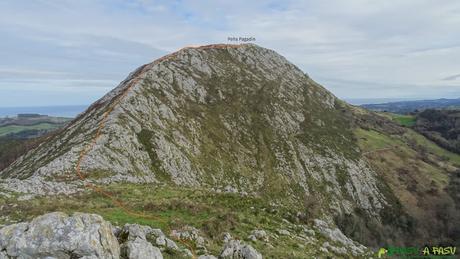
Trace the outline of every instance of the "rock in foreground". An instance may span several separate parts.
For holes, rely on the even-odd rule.
[[[58,212],[56,212],[37,217],[29,223],[20,223],[4,227],[0,231],[0,250],[3,254],[3,258],[108,258],[120,258],[120,249],[118,241],[112,232],[112,228],[111,224],[103,220],[101,216],[93,214],[76,213],[71,216]]]
[[[249,245],[243,244],[238,240],[231,240],[224,246],[224,250],[222,252],[220,256],[220,258],[225,259],[231,259],[235,258],[242,259],[262,259],[262,255]]]
[[[127,224],[122,228],[114,227],[100,216],[95,214],[75,213],[71,216],[60,212],[54,212],[37,217],[31,221],[7,226],[0,230],[0,259],[10,259],[14,258],[25,259],[39,258],[54,259],[94,259],[98,258],[109,259],[125,258],[130,259],[163,259],[162,251],[172,251],[181,258],[191,258],[195,257],[191,251],[180,247],[172,240],[166,237],[161,230],[135,224]],[[253,259],[261,259],[262,255],[252,247],[235,240],[231,240],[224,247],[220,258]],[[203,255],[198,258],[217,258],[211,255]]]

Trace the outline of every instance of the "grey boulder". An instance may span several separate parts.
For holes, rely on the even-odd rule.
[[[136,238],[135,240],[124,243],[122,247],[123,254],[126,258],[131,259],[163,259],[163,257],[159,248],[153,246],[152,244],[145,240],[140,238]]]
[[[57,258],[61,259],[80,258],[119,258],[119,244],[113,233],[111,224],[98,215],[92,214],[75,213],[71,216],[60,212],[55,212],[40,216],[27,223],[21,223],[10,225],[0,229],[0,258],[16,258],[20,259],[39,258]]]
[[[261,259],[263,258],[261,254],[252,247],[252,246],[245,244],[238,240],[229,240],[224,246],[224,248],[219,257],[221,259]]]

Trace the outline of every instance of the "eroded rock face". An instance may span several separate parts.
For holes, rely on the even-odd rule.
[[[77,258],[111,258],[115,259],[120,257],[120,248],[117,240],[113,234],[111,224],[103,220],[99,215],[76,213],[70,216],[59,212],[55,212],[38,217],[28,223],[21,223],[8,226],[0,229],[0,250],[5,258]]]
[[[330,227],[327,223],[318,219],[314,219],[314,226],[321,235],[329,240],[340,244],[344,246],[340,249],[330,245],[327,241],[323,245],[324,249],[325,248],[333,251],[340,254],[345,254],[347,251],[346,247],[354,256],[365,253],[366,247],[356,242],[344,235],[340,229],[334,227]]]

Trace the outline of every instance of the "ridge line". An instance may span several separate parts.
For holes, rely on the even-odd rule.
[[[108,108],[104,113],[101,121],[100,121],[95,134],[89,143],[85,145],[83,149],[79,154],[79,156],[75,166],[75,172],[79,179],[83,182],[85,187],[104,196],[109,198],[115,206],[119,208],[126,213],[133,216],[152,219],[159,219],[157,217],[136,212],[126,206],[122,200],[116,198],[110,193],[93,183],[84,183],[86,177],[82,172],[81,165],[83,160],[94,147],[100,137],[110,115],[115,108],[134,86],[142,79],[141,76],[151,67],[171,58],[176,57],[179,52],[189,49],[209,49],[238,48],[248,44],[211,44],[213,45],[193,46],[186,46],[172,53],[166,55],[155,60],[149,64],[144,65],[136,77],[127,82],[128,86],[124,89],[123,89],[121,94],[115,97],[115,101],[110,104]],[[197,258],[195,251],[191,245],[186,241],[179,238],[177,240],[190,249],[193,255],[193,258]]]

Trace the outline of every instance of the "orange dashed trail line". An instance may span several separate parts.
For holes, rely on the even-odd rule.
[[[82,162],[87,155],[93,148],[100,137],[110,114],[115,108],[127,95],[130,89],[134,86],[141,80],[140,76],[153,66],[171,58],[173,58],[181,51],[187,49],[216,49],[237,48],[245,45],[243,44],[238,45],[220,44],[213,44],[215,45],[195,46],[187,46],[173,53],[164,56],[143,67],[138,75],[128,83],[128,86],[123,89],[121,95],[117,96],[115,101],[111,103],[106,112],[104,112],[103,117],[98,126],[95,134],[91,140],[83,149],[80,153],[75,168],[76,174],[81,181],[85,181],[86,177],[82,172],[81,166]],[[115,197],[110,192],[106,191],[101,187],[91,183],[85,183],[85,187],[110,199],[114,205],[122,210],[127,214],[138,217],[155,220],[160,218],[150,215],[148,215],[134,211],[124,204],[123,201]],[[193,258],[197,258],[195,251],[192,245],[185,240],[179,239],[175,239],[190,249],[193,255]]]

